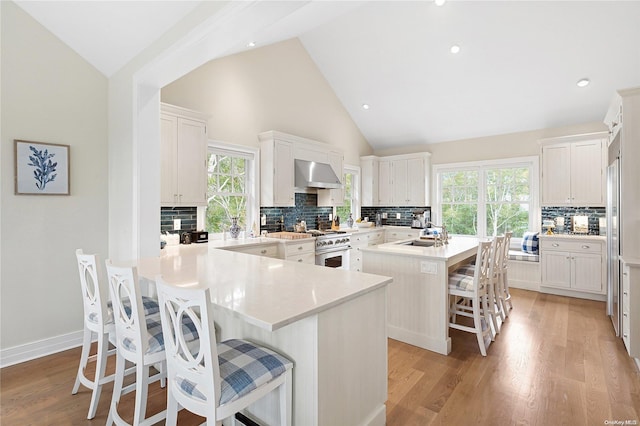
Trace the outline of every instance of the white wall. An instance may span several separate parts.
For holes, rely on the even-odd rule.
[[[543,129],[533,131],[484,137],[454,141],[442,143],[407,146],[396,149],[379,150],[375,151],[375,155],[390,155],[411,153],[428,151],[432,153],[431,160],[432,164],[441,164],[461,162],[489,160],[539,155],[540,148],[537,142],[539,139],[553,137],[596,132],[608,130],[603,122],[595,122],[576,125],[559,128]],[[603,119],[606,112],[603,110]]]
[[[1,225],[1,335],[0,348],[6,356],[6,349],[47,338],[68,335],[82,329],[82,303],[75,254],[76,248],[98,253],[104,258],[107,252],[107,79],[12,2],[1,1],[1,92]],[[56,143],[70,145],[70,196],[14,195],[14,139]]]
[[[211,61],[163,88],[161,96],[164,102],[200,111],[210,115],[208,123],[208,138],[242,145],[258,147],[257,135],[264,131],[275,130],[328,143],[345,150],[345,164],[359,165],[359,156],[371,154],[371,148],[299,40],[296,38]]]

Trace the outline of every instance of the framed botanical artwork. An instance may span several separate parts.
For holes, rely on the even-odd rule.
[[[42,195],[70,195],[70,178],[69,145],[56,144],[18,140],[14,140],[15,146],[15,194]]]

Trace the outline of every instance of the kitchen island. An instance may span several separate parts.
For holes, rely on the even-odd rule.
[[[433,246],[429,247],[410,245],[414,240],[404,240],[363,248],[363,271],[367,273],[379,274],[393,277],[393,282],[387,287],[387,327],[388,337],[445,355],[451,353],[451,340],[449,336],[448,317],[448,272],[455,269],[462,263],[472,260],[475,256],[479,242],[477,238],[456,236],[449,240],[449,244],[438,247]]]
[[[387,377],[386,288],[392,278],[281,260],[220,249],[222,243],[166,247],[160,257],[142,259],[137,262],[139,276],[152,281],[159,274],[172,285],[194,287],[202,286],[211,288],[211,302],[215,306],[214,318],[221,339],[244,338],[274,349],[293,360],[293,423],[299,425],[384,425],[386,415]],[[279,415],[277,395],[271,395],[253,406],[247,414],[263,424],[278,424]]]

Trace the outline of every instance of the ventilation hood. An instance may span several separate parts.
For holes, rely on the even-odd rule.
[[[309,187],[307,188],[333,189],[342,188],[343,186],[340,180],[336,175],[332,168],[329,164],[325,163],[295,159],[295,186],[301,188]]]

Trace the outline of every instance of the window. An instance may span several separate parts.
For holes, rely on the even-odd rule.
[[[360,216],[360,202],[359,198],[360,176],[360,167],[345,165],[344,168],[343,182],[344,186],[344,202],[343,206],[337,206],[334,213],[340,217],[341,223],[345,223],[349,216],[349,214],[353,214],[353,218],[354,220]]]
[[[436,215],[452,234],[487,236],[499,235],[512,230],[514,238],[519,239],[528,229],[536,229],[539,219],[537,200],[538,163],[537,157],[528,158],[434,166],[437,182],[437,202]]]
[[[205,214],[204,227],[210,233],[221,233],[230,227],[232,217],[237,217],[239,226],[244,229],[249,229],[258,216],[259,209],[257,205],[255,178],[256,174],[255,165],[255,153],[244,147],[235,146],[219,143],[210,143],[208,150],[207,162],[208,172],[208,186],[207,191],[208,203]]]

